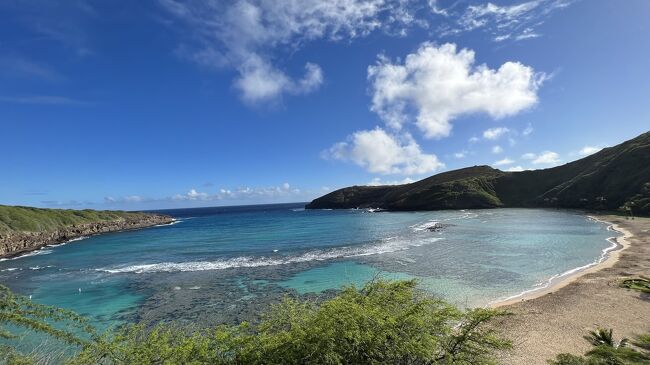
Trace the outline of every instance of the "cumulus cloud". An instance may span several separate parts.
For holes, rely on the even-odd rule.
[[[602,147],[594,146],[584,146],[579,152],[580,155],[585,156],[593,154],[602,150]]]
[[[380,128],[358,131],[348,137],[347,141],[337,143],[323,153],[322,157],[345,161],[350,161],[364,168],[371,173],[388,174],[419,175],[432,172],[444,167],[443,163],[439,161],[436,155],[424,153],[414,139],[409,135],[395,136]]]
[[[381,55],[376,65],[368,67],[368,78],[371,85],[372,99],[371,110],[377,113],[390,128],[398,130],[412,119],[427,138],[439,138],[448,136],[452,128],[451,121],[463,115],[474,113],[485,113],[496,119],[514,115],[536,104],[538,99],[537,91],[547,76],[543,73],[537,73],[530,67],[517,62],[506,62],[497,69],[491,69],[484,64],[475,66],[475,52],[468,49],[458,50],[456,44],[446,44],[439,46],[427,42],[422,44],[416,52],[408,55],[402,63],[398,60],[394,63]]]
[[[221,188],[215,193],[202,192],[192,189],[184,194],[177,194],[171,197],[171,200],[178,201],[208,201],[231,200],[251,200],[260,199],[298,196],[307,193],[298,188],[294,188],[288,183],[284,183],[278,186],[266,187],[241,187],[234,189]]]
[[[504,127],[495,127],[497,128],[492,128],[488,129],[483,132],[483,138],[490,140],[496,140],[510,131],[508,128]]]
[[[483,30],[492,36],[494,42],[517,41],[540,37],[541,35],[536,29],[545,22],[548,17],[556,11],[565,8],[576,0],[529,0],[509,5],[498,5],[491,2],[469,5],[461,11],[453,14],[452,21],[441,26],[439,31],[444,35],[452,35],[477,30]]]
[[[393,185],[398,185],[407,184],[417,181],[409,177],[407,177],[401,180],[385,181],[378,177],[375,177],[368,183],[365,185],[372,186]]]
[[[458,152],[454,153],[454,157],[457,159],[461,159],[466,157],[467,153],[467,151],[463,151],[465,150]]]
[[[296,95],[309,93],[317,89],[321,84],[323,80],[323,75],[320,66],[309,62],[305,66],[305,74],[301,79],[297,80],[292,79],[259,57],[251,57],[240,67],[241,73],[240,77],[235,81],[235,85],[240,91],[243,100],[250,103],[274,101],[279,95],[286,93]]]
[[[159,0],[163,7],[176,18],[188,26],[187,38],[178,50],[180,54],[202,65],[219,68],[233,68],[239,73],[234,83],[244,100],[252,103],[273,100],[285,94],[304,94],[315,90],[323,83],[323,72],[317,64],[306,63],[304,76],[293,77],[276,65],[277,52],[292,52],[309,41],[320,40],[338,41],[363,37],[377,30],[402,34],[413,24],[418,22],[408,0],[285,0],[281,1],[267,0],[204,1],[200,0],[181,1],[175,0]]]
[[[532,153],[526,153],[522,155],[521,158],[527,160],[531,160],[536,158],[536,154]]]
[[[555,165],[560,164],[561,160],[558,153],[551,151],[545,151],[539,154],[531,153],[526,153],[521,156],[521,159],[526,160],[530,160],[533,164],[540,165]]]
[[[491,151],[492,151],[493,154],[499,154],[503,152],[504,151],[502,147],[498,145],[494,146],[493,146]]]
[[[545,151],[540,154],[533,157],[532,164],[554,165],[558,165],[561,161],[558,153],[550,151]]]
[[[518,165],[517,166],[513,166],[508,168],[506,171],[511,172],[517,172],[524,171],[524,168],[522,166]]]
[[[204,192],[199,192],[193,188],[185,194],[178,194],[173,197],[173,200],[206,200],[209,196],[209,194]]]
[[[508,165],[514,163],[515,161],[511,159],[506,157],[506,158],[499,160],[493,163],[494,166],[499,166]]]

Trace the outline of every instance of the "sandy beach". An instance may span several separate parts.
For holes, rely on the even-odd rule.
[[[546,364],[546,360],[564,352],[582,354],[591,347],[583,338],[587,331],[599,326],[613,329],[617,337],[634,337],[634,335],[650,331],[650,295],[619,287],[620,280],[627,277],[650,276],[650,218],[637,218],[631,221],[619,216],[599,216],[593,218],[611,223],[615,230],[624,234],[616,240],[620,246],[616,250],[609,252],[607,258],[600,263],[567,276],[543,289],[529,294],[499,303],[494,305],[513,313],[496,322],[506,337],[513,341],[514,348],[500,356],[504,364]]]

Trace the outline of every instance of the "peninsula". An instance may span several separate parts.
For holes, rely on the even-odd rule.
[[[506,172],[486,166],[475,166],[441,173],[410,184],[382,186],[353,186],[337,190],[314,200],[306,205],[306,209],[330,209],[375,208],[396,211],[402,211],[512,207],[548,207],[593,210],[622,210],[637,215],[650,215],[650,131],[635,138],[581,159],[553,168],[515,172]]]
[[[77,238],[103,233],[137,229],[162,224],[168,224],[174,222],[171,217],[164,215],[136,212],[85,210],[44,209],[40,208],[0,205],[0,258],[14,257],[49,245],[62,243]]]

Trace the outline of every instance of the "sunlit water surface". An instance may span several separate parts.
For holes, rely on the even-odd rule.
[[[255,319],[262,308],[288,294],[325,297],[345,284],[361,285],[377,276],[393,279],[417,278],[421,288],[460,306],[479,306],[545,285],[551,278],[602,259],[603,251],[613,246],[608,238],[615,235],[603,224],[589,219],[579,212],[531,209],[510,209],[422,212],[369,212],[362,210],[304,210],[301,203],[277,205],[173,210],[163,212],[178,218],[175,224],[140,230],[96,236],[41,250],[29,256],[0,262],[0,282],[25,295],[31,295],[33,301],[64,307],[89,316],[98,327],[103,328],[128,321],[179,320],[205,324]],[[440,231],[429,231],[434,221],[448,225]]]

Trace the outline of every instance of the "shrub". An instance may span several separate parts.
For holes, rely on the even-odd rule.
[[[359,289],[352,287],[345,288],[336,297],[319,303],[288,298],[265,313],[260,323],[253,325],[245,323],[235,326],[224,325],[209,329],[194,329],[167,324],[148,328],[141,324],[129,326],[86,342],[49,327],[31,326],[34,330],[43,330],[80,347],[80,352],[67,360],[70,365],[93,364],[379,364],[496,364],[492,356],[493,350],[509,348],[510,344],[484,325],[491,319],[504,313],[489,309],[477,309],[462,311],[440,300],[426,295],[417,290],[415,281],[390,281],[376,280]]]

